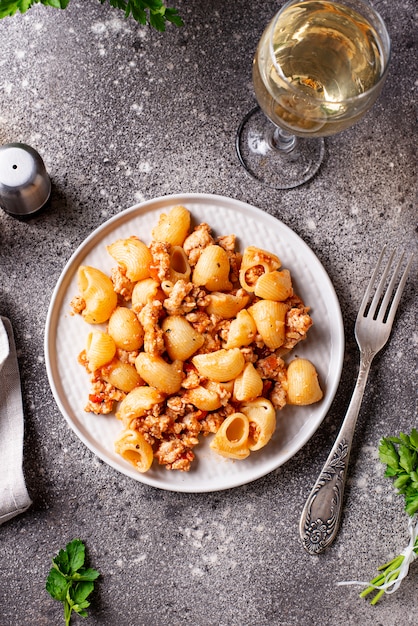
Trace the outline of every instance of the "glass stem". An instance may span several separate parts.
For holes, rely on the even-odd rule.
[[[287,153],[291,152],[295,147],[297,140],[296,136],[276,126],[271,139],[271,146],[277,150],[282,152]]]

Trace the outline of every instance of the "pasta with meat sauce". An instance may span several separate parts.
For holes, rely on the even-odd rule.
[[[123,427],[115,443],[115,451],[140,472],[148,471],[154,461],[172,470],[190,471],[200,436],[215,434],[210,447],[215,452],[232,459],[244,459],[269,443],[276,427],[276,412],[289,404],[307,404],[319,401],[323,395],[314,365],[303,360],[299,368],[295,359],[287,366],[284,358],[307,334],[312,322],[308,308],[294,292],[290,271],[281,267],[280,258],[272,253],[250,245],[241,255],[237,248],[235,235],[216,237],[208,224],[202,223],[193,228],[190,211],[178,205],[167,214],[162,214],[152,233],[148,246],[135,235],[108,246],[107,251],[117,264],[106,278],[101,271],[84,267],[79,268],[79,292],[71,302],[72,311],[91,323],[101,322],[107,328],[89,333],[79,361],[90,377],[91,389],[85,411],[96,414],[114,414]],[[112,284],[112,292],[104,307],[102,293]],[[98,316],[90,314],[93,307],[100,308]],[[86,272],[89,282],[86,289]]]

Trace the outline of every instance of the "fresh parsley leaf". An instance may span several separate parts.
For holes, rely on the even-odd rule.
[[[18,11],[24,13],[34,5],[39,3],[57,8],[64,9],[68,6],[70,0],[0,0],[0,18],[14,15]]]
[[[383,438],[380,443],[379,450],[379,457],[382,463],[387,464],[390,469],[396,472],[399,466],[399,456],[397,452],[393,442],[388,438]]]
[[[392,437],[382,438],[379,447],[379,459],[387,466],[385,476],[390,477],[395,479],[393,483],[399,494],[405,496],[405,509],[408,515],[412,516],[418,511],[418,430],[412,429],[410,435],[401,432],[398,437]]]
[[[86,609],[91,605],[87,599],[94,589],[94,582],[100,574],[96,569],[84,567],[85,559],[85,547],[83,543],[80,539],[74,539],[52,559],[53,566],[50,571],[46,583],[46,589],[51,597],[63,603],[65,624],[69,626],[71,618],[71,614],[74,612],[84,617],[88,617]]]
[[[132,16],[134,20],[143,25],[148,24],[158,31],[164,32],[166,28],[166,23],[170,22],[179,27],[183,26],[183,21],[178,13],[177,9],[168,7],[164,4],[163,0],[99,0],[102,5],[108,1],[111,7],[122,10],[126,18]],[[40,3],[44,5],[60,9],[66,9],[71,0],[0,0],[0,18],[14,15],[18,11],[24,13],[34,5]]]
[[[412,518],[418,513],[418,430],[413,428],[410,434],[400,433],[398,437],[392,437],[382,438],[379,445],[379,458],[386,466],[385,476],[395,479],[393,483],[399,494],[404,496],[406,513]],[[385,592],[390,593],[386,586],[393,584],[398,580],[405,557],[404,552],[389,562],[378,568],[379,573],[364,590],[360,593],[360,597],[364,597],[371,593],[376,592],[370,604],[376,604]],[[411,548],[418,555],[418,536]],[[403,572],[402,576],[407,575]]]
[[[52,568],[48,576],[46,583],[46,589],[54,599],[64,602],[67,592],[67,584],[68,586],[67,578],[56,569]]]

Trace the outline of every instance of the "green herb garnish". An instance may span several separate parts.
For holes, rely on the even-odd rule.
[[[371,601],[372,605],[376,604],[384,593],[392,593],[397,590],[403,580],[408,574],[410,565],[418,557],[418,515],[414,520],[414,516],[418,513],[418,433],[417,429],[412,429],[411,434],[400,433],[399,437],[392,437],[382,438],[379,447],[379,458],[386,466],[385,476],[394,479],[394,485],[400,495],[404,496],[406,512],[409,516],[408,528],[410,536],[410,540],[406,549],[396,557],[378,568],[379,574],[368,583],[357,581],[340,582],[339,585],[356,584],[366,588],[360,593],[360,597],[364,597],[371,593],[376,592]]]
[[[379,447],[379,457],[382,463],[386,464],[385,476],[394,479],[394,486],[399,494],[404,496],[406,513],[411,517],[409,525],[411,537],[410,545],[403,553],[378,568],[379,573],[360,594],[360,597],[364,597],[376,590],[376,594],[372,597],[371,604],[376,604],[383,594],[389,590],[394,591],[408,572],[410,563],[415,559],[418,552],[418,521],[415,526],[412,519],[418,511],[418,431],[414,428],[409,435],[400,432],[399,437],[392,437],[382,438]],[[404,562],[407,555],[408,561]]]
[[[418,431],[414,428],[409,436],[401,432],[399,437],[393,437],[383,438],[380,443],[379,450],[379,457],[381,461],[387,465],[385,476],[395,478],[394,485],[399,494],[403,495],[405,499],[405,510],[411,518],[418,512]]]
[[[162,0],[99,0],[102,5],[108,1],[111,6],[115,8],[123,11],[126,18],[132,16],[134,20],[143,25],[149,24],[158,31],[164,32],[168,21],[179,27],[183,25],[183,21],[179,15],[177,9],[167,7]],[[18,11],[24,13],[34,5],[40,3],[47,6],[62,9],[66,9],[71,0],[0,0],[0,18],[13,15]]]
[[[53,598],[63,603],[64,611],[65,625],[69,626],[72,612],[74,611],[83,617],[87,617],[87,608],[91,605],[87,599],[94,588],[94,582],[100,574],[97,570],[84,567],[85,557],[85,547],[82,541],[78,539],[75,539],[66,545],[65,550],[60,550],[57,556],[52,559],[53,566],[50,571],[46,583],[46,589]]]

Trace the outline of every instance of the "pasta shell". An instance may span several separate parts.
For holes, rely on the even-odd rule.
[[[170,364],[165,361],[162,357],[142,352],[136,357],[135,366],[140,376],[150,385],[156,388],[160,391],[167,394],[175,394],[180,390],[181,384],[184,377],[181,361],[174,361]]]
[[[157,225],[152,231],[152,238],[156,241],[169,243],[174,246],[181,246],[189,233],[191,220],[189,211],[184,207],[180,205],[172,208],[168,214],[161,214]]]
[[[258,297],[269,300],[278,301],[284,301],[293,295],[293,290],[291,278],[289,270],[286,269],[281,271],[275,271],[263,274],[258,279],[255,285],[254,294]]]
[[[158,300],[163,301],[165,296],[160,286],[159,282],[151,278],[147,278],[137,282],[133,288],[131,301],[132,305],[132,309],[136,312],[140,312],[144,306],[148,303],[158,299]]]
[[[200,386],[187,390],[183,396],[184,401],[193,405],[197,408],[204,411],[213,411],[219,409],[222,405],[220,396],[213,390],[206,388],[203,386]]]
[[[244,367],[245,363],[244,356],[238,348],[229,350],[223,349],[209,353],[199,354],[192,358],[192,362],[198,371],[201,377],[209,379],[216,382],[223,382],[235,379],[240,374]]]
[[[249,292],[254,292],[255,286],[258,279],[262,274],[271,272],[278,269],[281,265],[280,259],[272,253],[256,247],[254,246],[249,246],[244,250],[239,275],[240,285]]]
[[[208,245],[202,252],[195,266],[192,277],[193,284],[200,286],[204,286],[210,291],[228,291],[232,289],[232,284],[229,280],[230,267],[228,255],[226,251],[218,245]]]
[[[144,382],[139,375],[136,369],[132,364],[123,362],[118,359],[114,359],[111,363],[101,368],[100,375],[105,381],[124,392],[128,393],[138,386],[144,384]]]
[[[93,331],[87,335],[86,356],[88,369],[92,372],[100,368],[112,360],[116,352],[116,345],[112,337],[111,337],[106,333],[99,331]]]
[[[241,460],[249,456],[250,452],[248,447],[249,425],[249,420],[243,413],[237,412],[227,417],[221,425],[210,444],[210,448],[217,453],[225,457]]]
[[[261,395],[263,390],[263,382],[259,374],[254,367],[252,363],[248,362],[241,373],[234,381],[233,399],[239,402],[248,401],[253,399]]]
[[[248,418],[250,425],[250,433],[248,443],[250,451],[258,450],[265,446],[270,440],[276,429],[276,411],[272,403],[264,397],[260,397],[250,402],[247,402],[241,405],[240,409]]]
[[[171,360],[177,360],[184,361],[191,357],[204,343],[204,337],[197,331],[193,327],[183,316],[168,316],[163,321],[161,325],[164,335],[164,340],[167,352]]]
[[[144,473],[150,469],[153,461],[153,451],[151,446],[145,439],[142,434],[134,430],[127,430],[122,432],[118,439],[114,443],[115,451],[136,468],[139,472]]]
[[[206,312],[210,314],[214,314],[218,315],[224,319],[230,319],[235,317],[247,304],[249,300],[249,295],[241,290],[239,294],[232,294],[220,292],[214,292],[209,295],[210,303],[206,308]]]
[[[166,396],[156,388],[145,386],[139,386],[141,387],[136,387],[130,392],[126,396],[122,401],[116,414],[117,418],[125,423],[128,427],[132,420],[138,417],[141,417],[156,404],[162,403]]]
[[[169,275],[168,279],[173,283],[177,282],[179,280],[183,280],[189,282],[191,273],[191,269],[185,252],[182,247],[178,246],[173,246],[170,252],[170,264]]]
[[[297,405],[308,405],[317,402],[324,396],[319,384],[318,375],[315,366],[309,360],[301,358],[297,358],[288,365],[287,372],[287,400],[288,404]]]
[[[237,314],[236,318],[231,321],[226,342],[224,348],[228,349],[237,348],[250,345],[253,341],[256,335],[257,329],[255,322],[247,310],[244,309]]]
[[[117,307],[112,313],[109,319],[108,326],[108,333],[114,340],[117,347],[126,351],[132,351],[137,350],[143,345],[144,339],[144,331],[142,326],[133,310],[126,307]]]
[[[110,316],[117,303],[117,296],[114,290],[111,279],[99,269],[88,266],[80,266],[77,275],[80,294],[85,303],[85,307],[82,312],[83,317],[87,323],[98,324],[106,322]]]
[[[267,347],[274,350],[280,347],[285,342],[285,319],[289,306],[283,303],[267,300],[260,300],[247,309],[254,320],[258,331]]]
[[[146,245],[136,237],[130,237],[126,239],[119,239],[107,247],[108,252],[125,271],[127,277],[130,281],[134,282],[145,279],[150,276],[149,267],[152,261],[152,256],[150,251]]]

